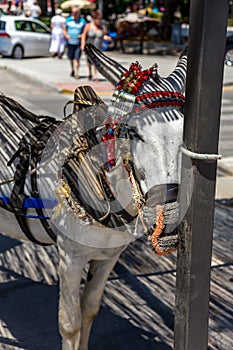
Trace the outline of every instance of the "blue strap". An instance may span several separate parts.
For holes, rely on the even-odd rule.
[[[47,216],[39,216],[26,214],[25,213],[24,217],[27,218],[37,219],[48,220],[51,218]]]
[[[31,208],[36,209],[52,209],[57,206],[58,202],[56,199],[52,199],[48,198],[44,199],[40,198],[28,197],[24,199],[23,208],[27,208],[27,209]],[[50,217],[44,216],[37,216],[26,214],[27,215],[23,215],[27,218],[50,219]],[[10,204],[10,197],[2,196],[0,196],[0,201],[1,201],[5,204]]]
[[[57,207],[58,201],[55,199],[46,199],[30,197],[26,197],[23,204],[23,208],[32,208],[36,209],[38,208],[53,209],[56,205]],[[10,204],[10,197],[2,196],[0,196],[0,200],[5,204]]]

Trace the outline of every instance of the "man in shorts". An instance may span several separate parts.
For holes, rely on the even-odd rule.
[[[78,71],[79,69],[79,64],[81,53],[81,38],[83,30],[86,24],[86,22],[80,15],[80,11],[78,7],[73,7],[71,16],[66,19],[66,26],[64,31],[64,35],[67,41],[67,55],[71,65],[71,76],[76,78],[77,80],[79,77]]]

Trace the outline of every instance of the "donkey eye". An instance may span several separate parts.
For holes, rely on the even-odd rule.
[[[144,140],[142,136],[138,134],[137,130],[135,129],[137,128],[131,127],[129,131],[129,133],[130,139],[134,139],[134,140],[136,139],[142,141],[140,142],[144,142]]]

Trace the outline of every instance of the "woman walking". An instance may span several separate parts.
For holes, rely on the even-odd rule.
[[[82,37],[82,41],[81,48],[83,52],[86,43],[90,43],[92,44],[100,50],[102,50],[102,46],[103,40],[107,40],[112,41],[111,37],[107,36],[105,27],[101,22],[101,17],[100,13],[97,11],[92,14],[92,21],[85,26]],[[89,80],[91,80],[92,78],[92,64],[88,57],[87,61],[89,73]],[[93,80],[97,82],[97,70],[95,66],[94,65],[93,75]]]

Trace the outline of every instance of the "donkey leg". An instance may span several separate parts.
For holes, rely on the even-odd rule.
[[[59,327],[60,333],[62,337],[62,350],[78,350],[79,347],[81,324],[80,293],[80,286],[82,275],[83,269],[87,261],[81,256],[73,251],[64,251],[58,243],[59,249],[59,270],[60,288],[59,311]]]
[[[119,253],[108,260],[104,260],[100,261],[96,260],[91,261],[91,262],[88,274],[88,279],[85,285],[81,301],[82,323],[81,329],[80,344],[79,350],[88,350],[88,342],[90,334],[92,324],[99,310],[103,293],[104,291],[105,285],[110,273],[118,259],[120,254]]]

